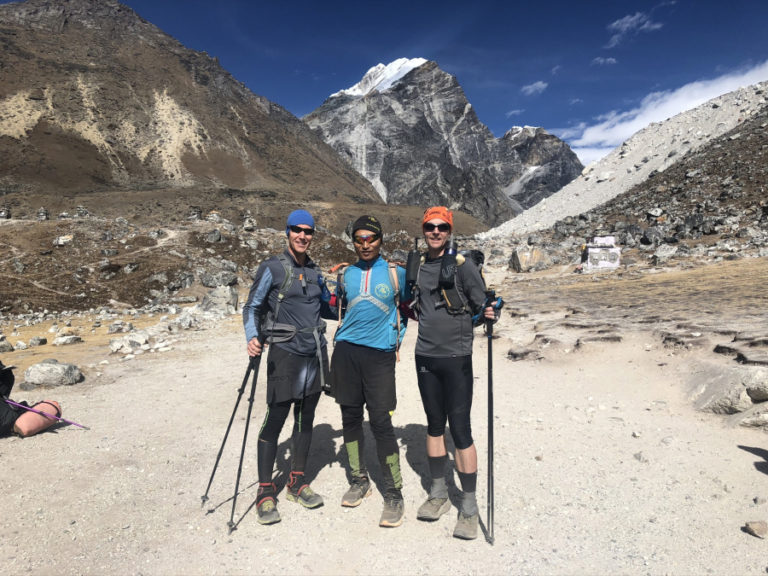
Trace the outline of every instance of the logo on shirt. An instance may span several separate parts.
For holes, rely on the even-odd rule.
[[[383,300],[389,298],[392,292],[391,287],[387,284],[382,283],[376,285],[374,290],[375,294],[378,298]]]

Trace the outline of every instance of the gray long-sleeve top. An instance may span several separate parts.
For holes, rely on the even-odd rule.
[[[309,258],[303,266],[297,263],[286,249],[285,253],[293,267],[293,276],[291,284],[287,287],[275,321],[293,325],[299,330],[319,326],[321,318],[335,318],[328,304],[330,296],[319,269]],[[260,264],[242,312],[246,341],[259,336],[259,317],[268,310],[274,311],[277,307],[279,289],[287,275],[278,257],[271,257]],[[298,333],[291,341],[274,344],[293,353],[301,355],[312,355],[316,353],[317,346],[312,332]],[[325,337],[321,335],[321,347],[326,345]]]
[[[417,355],[432,357],[455,357],[471,355],[474,335],[472,316],[480,311],[486,299],[484,282],[476,265],[468,258],[462,265],[457,267],[455,279],[457,289],[461,291],[473,312],[456,315],[450,315],[444,306],[436,307],[441,301],[438,283],[442,257],[435,259],[427,259],[420,267],[417,284],[419,288],[418,292],[419,304],[418,336],[415,351]]]

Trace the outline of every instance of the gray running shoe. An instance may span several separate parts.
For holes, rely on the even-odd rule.
[[[368,478],[363,476],[364,477],[353,477],[350,487],[344,495],[342,499],[342,506],[347,507],[356,507],[360,505],[365,497],[371,496],[372,491],[371,484]]]
[[[304,484],[295,491],[293,487],[288,487],[286,494],[286,498],[290,501],[299,503],[303,506],[310,509],[316,508],[323,505],[323,498],[312,490],[308,484]]]
[[[257,505],[258,519],[258,523],[264,525],[274,524],[275,523],[280,522],[281,518],[276,506],[275,498],[270,497],[266,497]]]
[[[380,520],[379,526],[386,527],[396,527],[402,524],[404,513],[404,503],[402,497],[392,496],[386,496],[384,502],[384,506]]]
[[[477,537],[479,519],[479,515],[475,514],[470,516],[465,516],[463,513],[459,512],[457,523],[454,529],[453,536],[460,539],[469,540],[476,539]]]
[[[444,514],[450,510],[451,504],[448,498],[429,498],[420,506],[417,512],[417,519],[427,521],[434,521],[440,518]]]

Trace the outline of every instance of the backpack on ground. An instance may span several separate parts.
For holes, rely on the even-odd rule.
[[[13,427],[14,432],[20,436],[25,437],[34,435],[45,430],[57,422],[57,418],[61,417],[61,410],[58,402],[50,400],[45,400],[35,404],[31,407],[37,411],[26,411],[18,416]]]
[[[18,409],[6,403],[4,400],[10,396],[15,379],[11,366],[6,366],[0,361],[0,437],[11,434],[15,422],[20,415]]]
[[[13,366],[6,366],[0,361],[0,437],[15,433],[23,437],[31,436],[44,430],[56,423],[57,419],[44,415],[48,413],[60,418],[61,410],[59,404],[54,401],[44,401],[30,407],[44,414],[37,413],[23,409],[29,405],[25,402],[18,403],[21,407],[13,406],[5,401],[9,398],[16,379],[12,371]]]

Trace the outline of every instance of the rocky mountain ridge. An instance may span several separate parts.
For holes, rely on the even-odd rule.
[[[600,161],[584,169],[582,174],[556,193],[509,221],[483,234],[483,238],[504,237],[511,235],[522,235],[551,227],[558,221],[567,217],[574,218],[599,206],[676,164],[688,154],[701,148],[759,114],[766,105],[768,82],[762,82],[717,97],[695,108],[676,115],[663,122],[653,123],[639,131]]]
[[[655,147],[646,149],[650,169],[641,162],[642,169],[649,172],[646,178],[622,192],[620,178],[597,183],[584,194],[575,193],[564,216],[556,220],[559,210],[552,211],[552,199],[546,201],[547,207],[534,208],[535,220],[527,213],[520,217],[522,223],[535,222],[536,226],[516,228],[517,219],[476,237],[477,242],[486,246],[511,246],[512,250],[499,251],[499,257],[520,271],[544,270],[556,266],[578,266],[584,245],[596,236],[612,236],[621,252],[621,271],[644,267],[693,266],[727,260],[768,257],[768,106],[762,98],[767,82],[725,96],[692,113],[685,121],[680,117],[640,132],[612,155],[616,158],[643,153],[638,142],[653,141]],[[682,124],[689,122],[703,132],[709,127],[722,127],[728,116],[717,102],[742,103],[734,109],[740,112],[730,130],[690,147],[684,155],[670,154],[679,140],[673,138],[663,139],[662,134],[676,134]],[[583,186],[595,174],[591,169],[578,183]],[[599,205],[594,189],[607,195]],[[706,121],[701,120],[707,107],[712,107]],[[549,227],[541,227],[548,218],[555,221]]]
[[[580,173],[582,166],[567,144],[540,128],[515,128],[498,139],[481,123],[455,77],[442,71],[435,62],[426,62],[412,69],[395,83],[382,90],[362,90],[365,86],[372,85],[382,70],[375,66],[360,84],[361,89],[342,91],[329,98],[317,109],[303,119],[357,171],[366,177],[386,202],[419,205],[442,204],[465,211],[488,223],[499,224],[557,191]]]

